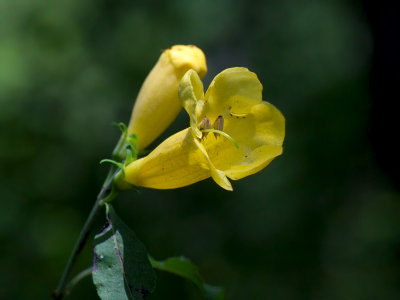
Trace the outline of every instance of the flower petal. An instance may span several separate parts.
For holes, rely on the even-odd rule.
[[[220,137],[216,138],[209,134],[203,142],[209,156],[216,168],[224,172],[230,179],[239,179],[257,172],[266,166],[275,157],[282,153],[282,147],[285,131],[285,120],[281,113],[271,104],[267,102],[262,102],[252,107],[246,116],[240,117],[233,115],[228,115],[225,119],[224,131],[232,137],[240,145],[238,150],[229,140]]]
[[[246,68],[240,67],[225,69],[215,77],[208,89],[205,96],[205,105],[204,114],[208,116],[212,121],[220,115],[224,116],[228,114],[246,115],[254,105],[260,103],[262,100],[262,86],[255,73],[251,72]]]
[[[224,172],[230,179],[237,180],[248,176],[258,172],[267,166],[274,158],[282,153],[282,147],[273,145],[265,145],[257,148],[250,153],[247,158],[240,161]]]
[[[182,79],[179,86],[178,94],[183,106],[189,115],[190,119],[190,125],[193,132],[196,137],[201,138],[202,134],[197,127],[197,122],[196,109],[199,101],[202,101],[204,98],[203,85],[196,71],[192,70],[188,70],[185,74]]]
[[[227,190],[232,191],[233,189],[231,184],[223,171],[216,169],[214,165],[210,159],[206,150],[201,142],[200,142],[196,139],[194,139],[194,141],[198,147],[207,159],[208,161],[211,174],[210,174],[213,179],[218,185]]]
[[[163,142],[147,156],[131,163],[125,169],[125,180],[133,185],[159,189],[171,189],[186,186],[210,177],[210,173],[209,162],[203,153],[195,143],[195,139],[188,128],[175,134],[167,139]]]

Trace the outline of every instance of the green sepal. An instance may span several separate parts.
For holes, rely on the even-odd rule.
[[[114,186],[119,190],[123,191],[124,190],[129,190],[136,189],[137,191],[137,187],[129,183],[125,180],[125,172],[121,171],[117,173],[114,177],[113,182],[113,186]]]
[[[126,157],[124,163],[124,165],[128,165],[129,164],[137,159],[137,154],[132,151],[132,146],[130,145],[128,145],[126,149]]]
[[[127,133],[127,126],[122,122],[114,122],[111,124],[119,128],[121,132],[123,135]]]
[[[125,161],[127,157],[127,149],[130,148],[132,153],[132,157],[136,160],[138,151],[137,149],[138,139],[136,135],[132,134],[128,134],[128,130],[126,125],[123,122],[117,123],[114,122],[113,125],[117,126],[120,130],[121,132],[121,136],[116,146],[113,151],[112,155],[112,159],[121,162]]]
[[[119,162],[112,159],[102,159],[100,162],[100,164],[106,163],[110,163],[116,166],[122,170],[124,169],[124,164]]]
[[[113,125],[117,126],[121,131],[121,136],[112,154],[112,159],[103,159],[100,163],[108,162],[112,164],[121,170],[121,171],[116,174],[113,181],[114,182],[113,187],[119,190],[123,190],[134,189],[135,187],[125,181],[125,166],[126,166],[136,160],[137,160],[138,154],[137,146],[138,142],[138,137],[134,134],[128,134],[127,126],[123,122],[117,123],[114,122]]]
[[[130,134],[128,137],[129,146],[130,144],[134,150],[135,148],[135,152],[137,152],[138,139],[138,137],[134,134]]]

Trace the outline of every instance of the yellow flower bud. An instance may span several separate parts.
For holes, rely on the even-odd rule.
[[[158,137],[174,120],[182,108],[182,103],[178,97],[178,88],[180,80],[189,69],[193,69],[198,73],[200,77],[204,77],[207,71],[206,61],[202,50],[192,45],[176,45],[162,52],[157,64],[153,68],[142,85],[136,100],[128,128],[128,134],[134,134],[138,136],[138,149],[140,150],[146,147]]]

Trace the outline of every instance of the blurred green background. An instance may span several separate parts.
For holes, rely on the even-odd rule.
[[[125,194],[113,204],[120,215],[135,231],[156,259],[184,254],[198,265],[207,282],[226,287],[228,299],[400,299],[400,198],[396,180],[377,156],[388,141],[376,139],[383,119],[373,115],[375,102],[371,90],[371,73],[379,46],[374,29],[381,19],[374,19],[374,8],[361,1],[316,0],[306,1],[273,0],[259,1],[233,0],[166,1],[88,0],[0,0],[0,187],[1,197],[0,222],[0,299],[48,299],[60,276],[77,235],[93,203],[107,170],[99,161],[108,157],[119,137],[119,130],[110,124],[114,121],[128,122],[135,97],[145,77],[158,58],[161,50],[175,44],[194,44],[202,48],[207,56],[209,71],[205,79],[206,87],[216,74],[227,67],[244,66],[257,73],[264,86],[264,98],[277,106],[287,118],[287,133],[283,154],[262,172],[233,183],[234,192],[225,192],[210,179],[182,189],[163,191],[142,189]],[[201,299],[196,289],[188,282],[167,274],[158,273],[158,287],[150,299]],[[68,299],[97,299],[91,278],[80,283]],[[188,125],[187,115],[182,114],[158,141]],[[91,265],[91,247],[86,247],[75,271]],[[100,216],[95,229],[101,229],[104,221]]]

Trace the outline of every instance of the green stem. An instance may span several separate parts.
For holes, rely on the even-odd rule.
[[[73,249],[71,253],[66,266],[61,277],[57,287],[52,296],[56,300],[61,300],[65,295],[65,291],[68,279],[69,279],[73,265],[74,265],[78,256],[82,250],[88,238],[95,218],[101,207],[104,203],[113,181],[113,178],[117,172],[115,172],[111,175],[109,174],[98,195],[94,205],[80,233]]]
[[[69,295],[74,287],[83,279],[86,277],[91,275],[92,273],[92,267],[90,267],[86,269],[77,274],[68,284],[66,287],[65,291],[65,295]]]
[[[232,142],[237,149],[239,149],[239,145],[238,144],[231,136],[224,132],[219,130],[213,129],[204,129],[200,131],[203,132],[211,132],[215,133],[220,134],[226,138],[231,142]]]

